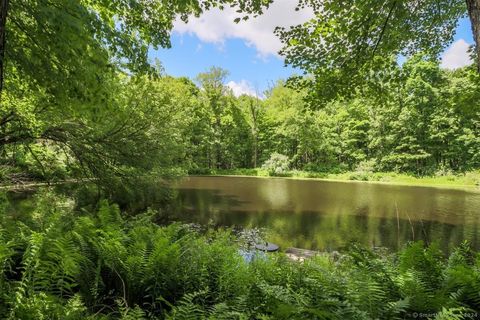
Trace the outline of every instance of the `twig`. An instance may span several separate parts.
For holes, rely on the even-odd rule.
[[[49,186],[50,184],[50,182],[48,178],[44,167],[43,164],[32,149],[31,149],[30,145],[26,144],[26,147],[29,151],[33,157],[36,162],[37,162],[40,167],[41,170],[44,177],[47,181],[46,181]]]
[[[123,292],[123,297],[125,304],[125,305],[128,310],[129,306],[128,308],[128,303],[126,297],[126,288],[125,283],[123,279],[120,275],[116,270],[115,268],[112,268],[113,270],[117,275],[121,281],[122,282]]]
[[[396,215],[397,221],[397,246],[399,249],[400,245],[400,240],[399,236],[400,238],[399,232],[400,234],[400,228],[399,213],[397,203],[395,200]]]
[[[374,57],[377,49],[381,41],[382,40],[386,29],[389,21],[390,20],[394,10],[396,6],[397,1],[394,1],[391,8],[390,9],[387,17],[382,27],[382,29],[378,39],[375,45],[372,55],[372,57]]]
[[[425,230],[424,226],[423,221],[421,218],[420,221],[422,226],[422,230],[425,238],[425,242],[428,247],[429,244],[428,237]]]
[[[410,224],[412,233],[412,241],[415,241],[415,236],[414,227],[412,223],[409,215],[407,211],[406,214]]]

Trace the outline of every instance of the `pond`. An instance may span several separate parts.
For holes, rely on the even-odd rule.
[[[468,239],[476,249],[480,249],[480,192],[476,190],[452,189],[365,183],[301,180],[282,178],[232,177],[204,177],[191,176],[178,181],[175,187],[177,191],[172,219],[186,222],[211,223],[222,226],[236,226],[252,228],[267,228],[268,240],[278,244],[284,248],[291,246],[309,249],[334,250],[344,247],[351,241],[356,241],[368,246],[384,246],[394,250],[411,240],[422,240],[429,243],[436,241],[447,253],[454,246]]]

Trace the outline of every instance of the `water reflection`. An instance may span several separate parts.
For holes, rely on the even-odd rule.
[[[440,189],[436,188],[398,186],[374,184],[333,182],[285,179],[279,178],[268,179],[241,177],[188,177],[177,184],[176,208],[172,219],[193,222],[206,223],[213,220],[215,224],[229,226],[268,227],[270,240],[284,246],[292,246],[324,250],[338,249],[351,241],[358,241],[366,245],[385,246],[395,249],[409,240],[437,241],[447,251],[465,239],[470,240],[476,248],[480,248],[478,233],[480,206],[480,193],[473,191]]]

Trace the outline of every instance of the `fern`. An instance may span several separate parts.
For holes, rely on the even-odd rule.
[[[5,274],[7,271],[11,272],[11,265],[13,264],[12,257],[14,253],[11,242],[5,241],[5,237],[3,235],[3,231],[0,225],[0,318],[6,316],[7,312],[6,304],[8,299],[8,294],[6,293],[11,291],[11,286]]]
[[[460,308],[452,308],[446,309],[448,308],[443,308],[440,312],[436,314],[435,319],[436,320],[462,320],[467,318],[463,315],[465,314],[467,310],[462,307],[458,307]]]
[[[193,301],[207,292],[203,291],[197,291],[199,292],[188,293],[180,300],[177,306],[173,308],[172,312],[168,315],[167,315],[166,319],[179,320],[189,320],[206,319],[206,313],[203,307]]]
[[[151,223],[148,216],[132,219],[122,217],[117,206],[102,202],[96,214],[71,211],[67,202],[60,198],[57,205],[50,193],[46,198],[53,201],[48,207],[46,200],[36,209],[33,216],[7,226],[4,218],[0,220],[0,317],[10,319],[166,319],[404,319],[415,313],[437,314],[438,319],[465,319],[471,310],[480,310],[480,261],[468,246],[462,244],[446,261],[435,247],[426,247],[421,243],[413,243],[397,254],[379,254],[354,245],[342,259],[333,259],[326,254],[300,263],[290,261],[282,254],[269,255],[247,263],[239,253],[235,237],[227,230],[212,230],[202,233],[180,225],[160,226]]]
[[[408,296],[407,298],[396,301],[392,301],[387,303],[387,306],[385,315],[390,319],[403,319],[405,314],[406,314],[409,309],[410,305],[410,299]]]
[[[129,307],[124,299],[117,299],[116,302],[120,315],[119,319],[124,320],[140,320],[145,319],[146,313],[141,308],[136,305],[135,307],[131,308]]]

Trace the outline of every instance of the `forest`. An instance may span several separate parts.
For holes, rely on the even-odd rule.
[[[259,168],[277,159],[280,167],[319,173],[362,171],[373,172],[396,172],[419,176],[461,174],[480,168],[480,96],[479,77],[473,66],[453,71],[440,69],[438,61],[429,60],[422,56],[415,56],[400,66],[393,66],[379,88],[360,88],[352,98],[333,101],[323,106],[313,105],[306,101],[307,91],[290,88],[286,82],[280,80],[267,91],[256,96],[242,95],[236,98],[225,84],[226,70],[216,67],[198,75],[197,79],[175,78],[164,74],[158,64],[158,75],[128,79],[118,75],[110,80],[110,88],[119,92],[114,98],[124,106],[136,105],[135,109],[118,110],[114,120],[108,110],[88,110],[83,121],[92,121],[96,127],[80,124],[67,130],[60,124],[53,124],[49,113],[26,110],[22,116],[29,119],[28,123],[16,121],[16,135],[37,135],[41,137],[26,144],[7,144],[3,151],[3,179],[58,180],[86,175],[99,176],[138,169],[151,170],[168,170],[179,173],[205,173],[233,169]],[[124,154],[117,154],[112,143],[121,139],[125,142]],[[74,141],[66,141],[70,136],[78,135]],[[134,162],[141,154],[146,156],[139,162]],[[93,132],[96,138],[84,136]]]
[[[374,174],[402,174],[413,177],[467,177],[472,185],[480,185],[480,4],[479,0],[395,1],[356,0],[349,10],[343,1],[299,0],[299,8],[310,7],[316,16],[302,25],[275,29],[284,46],[280,53],[287,64],[299,69],[298,75],[273,82],[266,91],[236,96],[226,83],[229,71],[215,65],[193,78],[169,76],[160,61],[149,59],[150,48],[169,48],[174,19],[188,20],[213,8],[235,7],[238,23],[262,15],[273,0],[177,0],[171,1],[81,0],[0,0],[0,319],[476,319],[480,310],[480,254],[465,240],[447,255],[434,243],[410,242],[394,253],[353,243],[334,254],[325,252],[303,262],[293,261],[283,253],[259,254],[250,262],[241,252],[250,250],[252,242],[231,228],[165,222],[172,194],[166,183],[185,176],[264,172],[271,176],[288,176],[300,171],[316,177],[346,174],[350,180],[370,180]],[[441,69],[439,55],[452,41],[459,19],[469,17],[475,44],[471,49],[472,65],[453,70]],[[20,195],[11,188],[41,184],[67,184],[67,194],[57,192],[54,186],[28,188]],[[16,206],[14,198],[29,197],[30,206]]]

